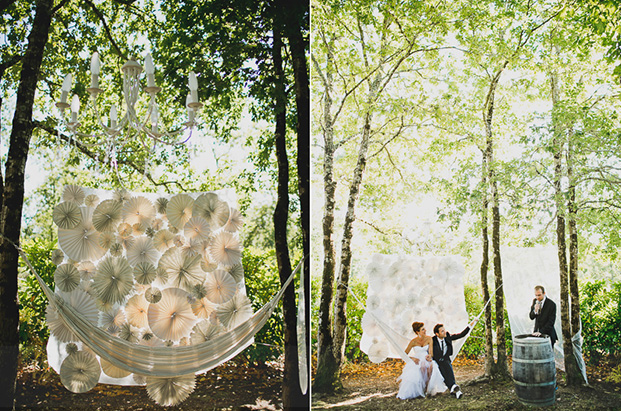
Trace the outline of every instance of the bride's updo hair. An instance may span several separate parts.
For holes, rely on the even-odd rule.
[[[412,328],[415,333],[417,334],[424,325],[424,323],[420,322],[413,322],[412,324]]]

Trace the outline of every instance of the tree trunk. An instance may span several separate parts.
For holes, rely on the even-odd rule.
[[[480,270],[481,280],[481,285],[483,293],[484,304],[490,299],[490,295],[488,283],[489,257],[488,215],[489,202],[488,197],[488,186],[487,179],[488,175],[487,154],[487,149],[483,151],[482,168],[482,178],[483,202],[481,219],[482,233],[482,261]],[[494,359],[492,325],[492,314],[491,305],[487,304],[485,308],[485,328],[486,332],[485,341],[486,352],[485,359],[485,376],[491,377],[495,363]]]
[[[340,268],[335,300],[336,299],[334,333],[334,349],[339,367],[343,359],[346,339],[347,322],[346,313],[346,306],[348,291],[349,278],[351,267],[352,254],[351,249],[351,241],[353,234],[353,224],[355,220],[355,207],[358,197],[363,175],[365,169],[370,139],[373,103],[376,99],[381,79],[379,74],[369,86],[369,92],[366,105],[367,109],[364,115],[364,123],[359,148],[357,161],[349,191],[348,204],[344,222],[343,235],[341,246],[341,251]]]
[[[572,141],[573,133],[569,133],[567,152],[567,172],[569,187],[569,196],[567,204],[568,214],[569,242],[569,283],[571,306],[571,335],[573,336],[581,331],[581,324],[579,300],[578,275],[578,244],[576,192],[575,179],[573,175],[573,145]],[[567,385],[580,385],[586,382],[579,369],[577,359],[576,362],[577,371],[567,373]]]
[[[19,244],[24,193],[24,176],[32,130],[32,116],[35,93],[44,51],[47,42],[52,16],[53,0],[38,0],[36,4],[36,12],[28,40],[28,45],[22,61],[22,66],[16,100],[16,104],[11,133],[9,151],[7,156],[0,222],[0,231],[9,241]],[[7,241],[2,238],[0,242],[0,319],[0,380],[0,386],[3,392],[0,396],[0,408],[12,409],[14,405],[19,349],[19,312],[17,300],[18,268],[18,254],[16,249]]]
[[[322,226],[323,232],[323,242],[324,256],[322,282],[319,313],[317,357],[317,368],[312,391],[319,392],[331,392],[343,388],[340,380],[339,365],[333,349],[332,306],[335,266],[335,251],[333,238],[336,182],[333,173],[335,145],[334,140],[334,124],[331,112],[332,108],[333,54],[328,46],[326,69],[323,80],[325,91],[323,102],[323,116],[324,162],[323,166],[324,186],[324,209]]]
[[[307,6],[304,2],[294,2],[290,8],[284,8],[291,11],[291,19],[287,19],[287,38],[290,46],[293,68],[296,99],[297,125],[297,161],[298,189],[300,201],[301,217],[301,224],[303,239],[303,255],[308,259],[304,266],[304,291],[306,304],[305,311],[305,318],[307,341],[310,341],[310,276],[310,175],[310,121],[309,80],[306,53],[308,49],[308,42],[303,36],[302,27],[309,27],[304,22]],[[311,370],[309,353],[307,350],[307,370]],[[304,397],[306,403],[310,403],[309,390]]]
[[[563,176],[562,163],[562,154],[564,150],[564,145],[558,113],[560,100],[560,90],[556,73],[550,73],[550,81],[553,107],[552,113],[554,172],[555,203],[557,218],[557,226],[556,230],[559,265],[560,287],[561,320],[565,369],[568,382],[576,377],[576,373],[578,372],[577,365],[573,352],[573,346],[571,340],[571,326],[569,308],[568,272],[566,247],[565,206],[565,198],[561,184],[561,180]]]
[[[285,282],[292,273],[287,239],[287,230],[289,199],[288,193],[289,181],[289,163],[286,151],[286,94],[284,84],[285,79],[283,70],[282,53],[281,26],[275,25],[274,33],[273,56],[275,75],[274,93],[275,103],[275,144],[278,169],[278,196],[274,213],[275,247],[281,283]],[[299,366],[298,368],[296,326],[297,322],[295,298],[295,282],[292,282],[287,288],[283,296],[284,336],[285,352],[283,379],[283,408],[288,409],[307,405],[301,393],[298,381]]]
[[[492,126],[494,110],[495,96],[495,92],[504,68],[509,64],[506,60],[503,65],[496,73],[490,83],[484,106],[483,117],[486,133],[486,146],[485,155],[488,174],[487,178],[491,193],[492,219],[492,247],[494,267],[495,289],[496,328],[497,350],[497,361],[492,365],[491,376],[497,378],[504,378],[509,376],[507,365],[507,361],[504,320],[504,293],[502,285],[502,274],[500,248],[500,222],[499,201],[493,153],[493,137]]]

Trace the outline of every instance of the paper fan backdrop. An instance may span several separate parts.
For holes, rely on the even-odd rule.
[[[228,191],[171,194],[133,193],[123,189],[112,192],[70,185],[63,190],[63,199],[55,206],[52,218],[58,229],[59,249],[50,254],[55,266],[56,294],[107,333],[124,340],[129,344],[146,345],[163,349],[209,341],[253,314],[245,289],[244,272],[241,262],[242,245],[239,240],[242,218]],[[75,392],[82,392],[99,382],[123,385],[146,384],[149,395],[162,405],[176,404],[188,396],[194,388],[194,377],[156,378],[132,374],[92,353],[66,325],[54,308],[49,306],[46,315],[51,334],[48,343],[48,360],[51,367],[59,373],[63,367],[63,384]],[[89,378],[80,379],[75,376],[75,369],[88,370]]]
[[[443,257],[431,256],[427,257],[395,256],[374,254],[367,267],[368,285],[366,304],[366,312],[361,321],[363,333],[360,342],[361,351],[365,352],[372,362],[380,362],[387,358],[399,358],[399,354],[391,345],[375,319],[382,321],[397,334],[392,336],[399,345],[405,348],[410,340],[415,337],[411,327],[412,322],[417,321],[424,322],[428,335],[433,335],[433,326],[438,323],[443,323],[448,331],[454,333],[462,331],[467,326],[468,318],[466,311],[463,280],[464,270],[458,258],[450,256]],[[463,339],[454,341],[454,355],[463,343]]]

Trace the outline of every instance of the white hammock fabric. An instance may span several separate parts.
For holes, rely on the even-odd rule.
[[[263,326],[273,311],[285,290],[301,266],[299,265],[275,296],[249,319],[235,328],[201,344],[175,347],[152,347],[134,344],[120,338],[111,335],[85,319],[83,315],[51,290],[30,264],[24,253],[20,253],[34,274],[51,304],[57,311],[66,324],[79,338],[82,342],[96,354],[117,367],[143,376],[172,377],[202,372],[213,368],[232,358],[253,342],[252,338]]]

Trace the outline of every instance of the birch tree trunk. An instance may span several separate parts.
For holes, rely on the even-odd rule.
[[[567,171],[569,196],[567,202],[568,218],[569,240],[569,271],[568,273],[569,281],[570,303],[571,301],[570,314],[571,321],[570,334],[573,336],[581,330],[581,324],[579,300],[578,275],[578,243],[577,220],[576,187],[576,182],[573,173],[573,143],[572,141],[573,133],[569,133],[567,148]],[[566,381],[568,385],[576,386],[586,382],[579,369],[577,360],[573,354],[572,358],[575,365],[575,370],[566,366],[566,371],[570,369],[570,372],[566,372]],[[572,345],[572,354],[573,352],[573,343]]]
[[[565,144],[561,135],[562,131],[558,112],[560,108],[560,89],[558,77],[556,72],[549,73],[553,107],[552,114],[554,170],[554,177],[555,203],[557,218],[557,226],[556,230],[557,238],[557,250],[559,260],[561,320],[565,369],[568,383],[571,379],[576,378],[577,366],[573,352],[569,301],[568,274],[565,216],[565,195],[562,189],[561,180],[563,176],[562,158]]]
[[[352,256],[351,241],[353,234],[353,224],[355,220],[355,209],[366,164],[370,138],[373,105],[376,100],[382,77],[378,74],[370,85],[364,117],[364,124],[358,152],[357,162],[353,174],[349,192],[347,209],[345,217],[341,247],[340,269],[337,283],[335,301],[336,301],[334,321],[334,348],[339,366],[344,355],[347,322],[346,315],[346,306],[348,291],[346,287],[349,283]]]
[[[506,348],[504,318],[504,293],[502,285],[502,273],[500,249],[500,223],[499,200],[493,152],[493,133],[492,128],[495,98],[495,92],[502,73],[508,64],[508,59],[496,73],[490,83],[484,106],[483,117],[486,134],[486,139],[485,162],[488,169],[488,182],[491,194],[492,222],[492,248],[494,268],[495,288],[496,327],[497,349],[497,359],[492,367],[491,376],[496,377],[508,377],[507,359]],[[489,325],[491,328],[491,320]]]
[[[318,328],[318,346],[317,351],[318,363],[312,391],[319,392],[331,392],[341,388],[339,363],[333,349],[333,331],[332,322],[333,314],[331,310],[334,286],[335,261],[336,255],[333,238],[336,182],[334,178],[334,155],[336,147],[334,141],[334,120],[332,116],[333,62],[334,58],[331,47],[332,42],[327,43],[326,68],[321,77],[324,86],[323,107],[323,117],[322,121],[323,129],[324,151],[323,176],[324,182],[324,209],[322,225],[324,257]]]
[[[5,178],[2,196],[2,212],[0,218],[0,233],[13,243],[18,244],[21,230],[21,222],[24,194],[24,176],[32,130],[32,116],[35,93],[44,51],[48,38],[52,16],[53,0],[38,0],[36,4],[35,16],[28,39],[28,45],[23,58],[10,139],[10,143],[5,169]],[[0,408],[11,410],[14,406],[19,346],[19,311],[17,298],[18,252],[5,238],[0,238],[0,371],[0,385],[2,393],[0,397]]]
[[[481,184],[483,192],[483,201],[481,217],[482,235],[482,260],[480,272],[484,303],[490,299],[490,295],[487,275],[489,268],[489,247],[488,224],[488,210],[489,206],[488,191],[488,171],[487,156],[488,145],[483,152]],[[485,361],[485,377],[491,377],[494,366],[493,336],[492,331],[492,314],[491,305],[487,304],[485,308],[485,346],[486,350]]]

